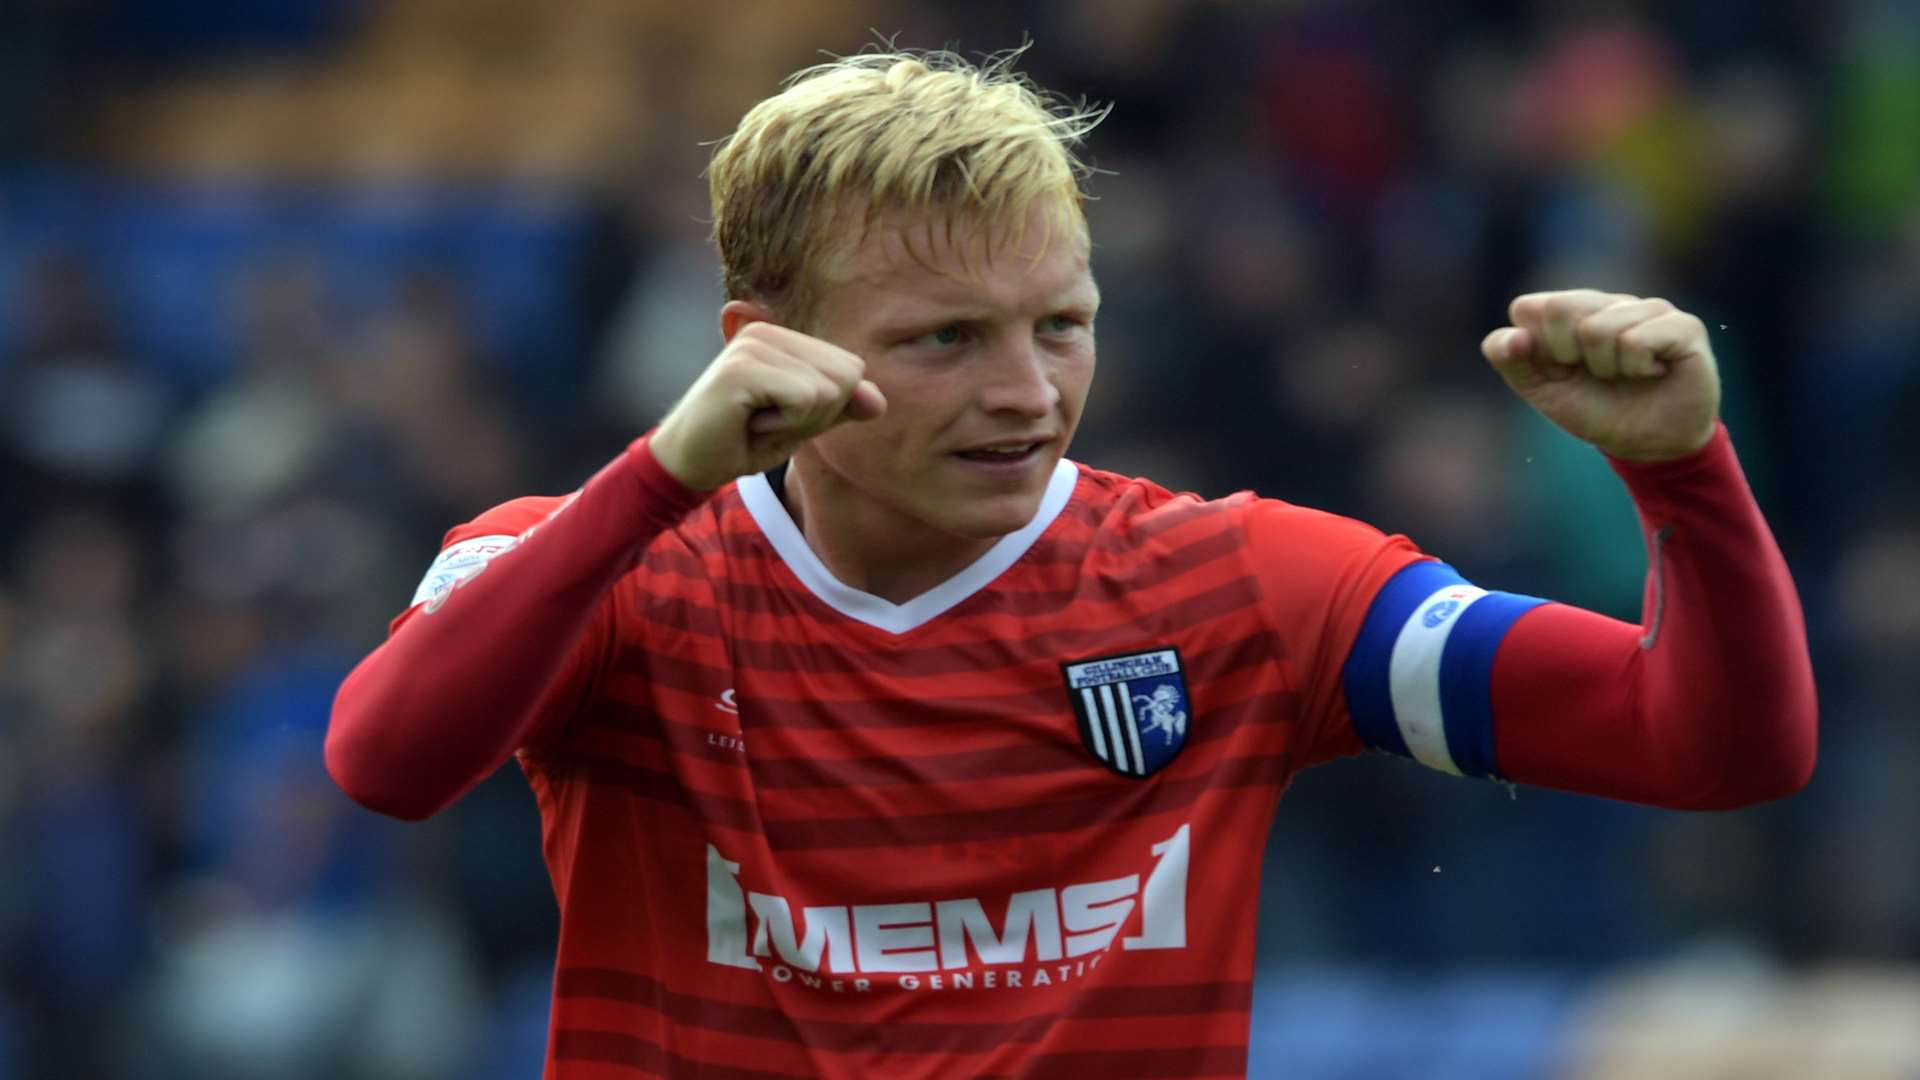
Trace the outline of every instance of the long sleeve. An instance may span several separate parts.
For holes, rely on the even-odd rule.
[[[1805,784],[1815,763],[1817,736],[1817,703],[1802,611],[1786,565],[1745,480],[1724,427],[1704,449],[1684,459],[1658,463],[1613,462],[1632,495],[1647,539],[1650,566],[1642,621],[1639,627],[1566,605],[1541,604],[1519,617],[1501,643],[1493,664],[1491,689],[1495,753],[1501,775],[1527,783],[1676,808],[1713,809],[1737,807],[1791,793]]]
[[[633,568],[643,548],[707,498],[681,484],[660,466],[642,437],[538,523],[514,520],[511,503],[476,520],[464,533],[512,533],[491,537],[433,592],[396,620],[389,638],[352,670],[336,696],[324,753],[330,774],[348,795],[371,809],[405,819],[426,818],[460,797],[574,705],[590,674],[594,621],[614,583]]]
[[[1786,564],[1755,502],[1723,426],[1700,452],[1662,463],[1612,463],[1631,491],[1646,539],[1650,561],[1642,623],[1635,625],[1571,606],[1476,587],[1442,562],[1410,561],[1373,591],[1342,668],[1342,695],[1351,723],[1344,742],[1410,757],[1437,769],[1675,808],[1731,808],[1782,796],[1804,786],[1813,768],[1817,738],[1817,705],[1802,613]]]

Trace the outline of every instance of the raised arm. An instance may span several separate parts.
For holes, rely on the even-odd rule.
[[[1638,626],[1568,606],[1478,590],[1439,563],[1404,568],[1376,594],[1344,668],[1343,686],[1355,731],[1365,743],[1444,769],[1676,808],[1727,809],[1789,794],[1805,784],[1816,760],[1817,707],[1801,609],[1786,565],[1742,474],[1725,429],[1717,423],[1719,382],[1703,326],[1663,301],[1583,291],[1522,297],[1512,305],[1513,325],[1489,335],[1482,349],[1513,389],[1556,423],[1607,453],[1635,498],[1651,561],[1643,617]]]
[[[643,437],[544,518],[526,519],[549,500],[516,500],[453,532],[409,609],[394,621],[389,638],[351,671],[336,696],[324,753],[330,774],[351,797],[373,810],[414,821],[443,809],[573,710],[587,686],[605,635],[589,633],[610,587],[631,568],[647,543],[705,498],[666,473]]]
[[[336,697],[325,753],[330,774],[350,796],[372,809],[406,819],[423,819],[449,804],[579,707],[609,633],[596,619],[612,586],[634,567],[645,547],[733,477],[777,465],[801,442],[841,422],[875,417],[885,406],[856,355],[790,330],[759,322],[730,333],[730,342],[655,432],[636,442],[543,520],[527,524],[525,503],[508,505],[455,532],[412,607],[394,622],[389,638],[353,669]]]
[[[1565,605],[1542,605],[1518,621],[1499,651],[1493,670],[1495,732],[1500,766],[1508,777],[1539,785],[1685,809],[1728,809],[1789,794],[1805,786],[1815,763],[1817,738],[1817,704],[1802,612],[1787,567],[1746,484],[1724,428],[1700,452],[1663,464],[1614,462],[1634,496],[1649,550],[1648,582],[1640,625],[1627,624]]]

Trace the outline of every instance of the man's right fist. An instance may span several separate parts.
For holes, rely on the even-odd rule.
[[[875,384],[863,378],[865,365],[862,357],[828,342],[773,323],[753,322],[741,328],[656,429],[649,443],[655,457],[670,474],[694,490],[712,491],[737,477],[770,469],[786,461],[801,443],[843,422],[873,419],[883,414],[887,403]]]

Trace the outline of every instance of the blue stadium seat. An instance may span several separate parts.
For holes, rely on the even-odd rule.
[[[573,269],[587,228],[583,206],[551,194],[438,189],[314,190],[122,182],[84,173],[58,172],[0,180],[0,304],[9,315],[18,310],[24,270],[37,256],[54,251],[76,252],[96,265],[128,348],[188,389],[207,386],[235,370],[241,348],[235,306],[247,274],[272,258],[291,253],[315,256],[349,316],[377,311],[409,275],[421,270],[445,274],[461,287],[483,354],[508,369],[584,363],[586,330],[577,306]],[[17,319],[0,317],[0,357],[21,348]]]
[[[1425,976],[1389,975],[1352,967],[1264,971],[1255,983],[1249,1075],[1283,1077],[1294,1080],[1524,1080],[1548,1074],[1565,1030],[1578,985],[1562,977],[1500,972]]]

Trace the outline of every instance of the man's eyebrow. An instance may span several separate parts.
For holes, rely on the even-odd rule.
[[[888,327],[903,327],[937,322],[954,323],[989,321],[1004,313],[999,305],[982,303],[973,298],[947,300],[920,294],[908,296],[896,306],[879,317],[879,324]],[[1035,310],[1052,311],[1062,309],[1098,308],[1101,302],[1101,295],[1097,285],[1090,280],[1055,291],[1035,306]]]
[[[944,326],[977,324],[991,321],[993,315],[985,309],[974,307],[969,308],[928,306],[914,310],[890,313],[880,317],[874,331],[883,337],[923,331]]]

